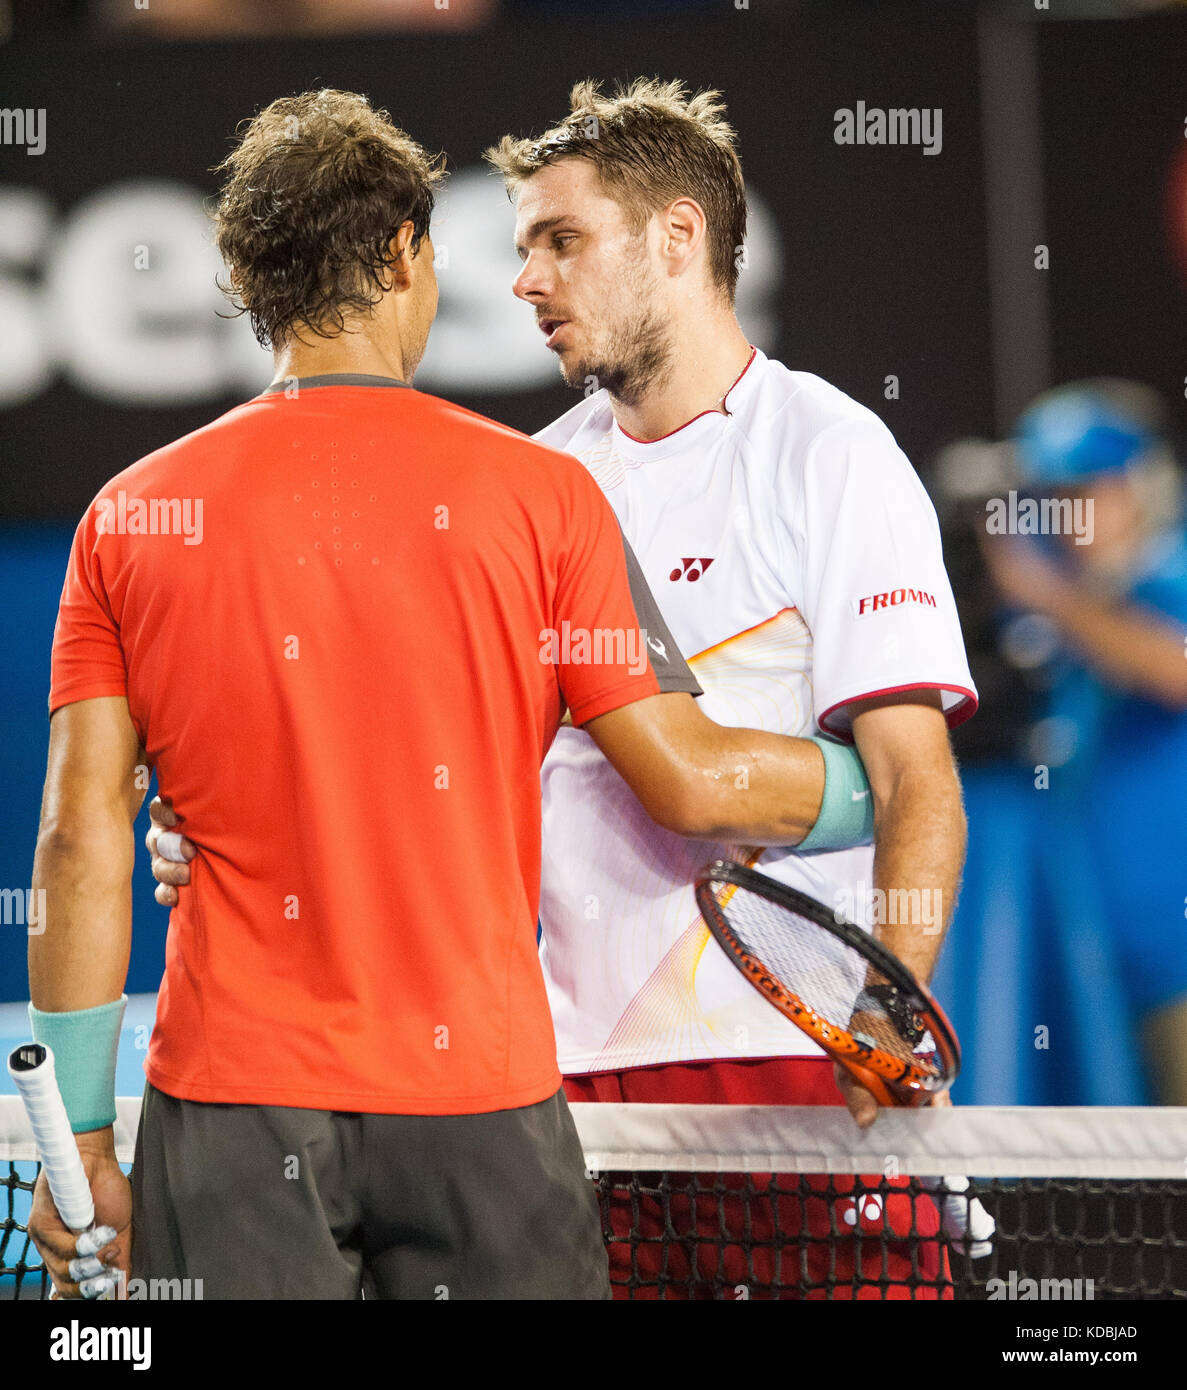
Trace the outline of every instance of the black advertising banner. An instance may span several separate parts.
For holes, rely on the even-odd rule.
[[[0,154],[0,423],[4,435],[0,517],[77,519],[104,480],[153,448],[204,423],[268,383],[271,365],[243,321],[219,319],[218,265],[203,207],[236,124],[276,96],[320,85],[363,91],[425,146],[447,151],[453,175],[433,226],[441,306],[417,385],[531,432],[573,404],[525,306],[513,299],[513,215],[499,180],[482,162],[481,152],[503,134],[541,131],[566,113],[568,88],[579,78],[677,77],[722,91],[737,130],[753,209],[739,292],[742,323],[765,351],[833,382],[882,414],[914,461],[951,433],[987,429],[990,391],[974,26],[960,7],[942,17],[830,6],[775,16],[724,6],[642,21],[616,12],[499,25],[473,34],[388,34],[347,39],[218,43],[102,43],[80,36],[34,45],[18,38],[0,51],[4,104],[13,114],[33,113],[27,131],[8,121]],[[871,143],[879,114],[912,111],[905,144]]]

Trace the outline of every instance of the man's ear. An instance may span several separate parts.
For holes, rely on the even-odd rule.
[[[388,248],[389,264],[388,269],[392,279],[392,287],[399,290],[407,289],[411,281],[412,244],[414,229],[412,222],[408,221],[402,224],[390,241]]]
[[[699,203],[690,198],[685,197],[674,200],[660,215],[663,238],[662,249],[674,266],[681,270],[689,263],[706,238],[707,222],[704,212]]]

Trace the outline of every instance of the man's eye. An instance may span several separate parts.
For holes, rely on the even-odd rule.
[[[577,239],[575,234],[563,234],[555,237],[554,242],[558,247],[562,247]]]

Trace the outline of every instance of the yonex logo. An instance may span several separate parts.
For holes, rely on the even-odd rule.
[[[877,1193],[869,1192],[860,1195],[856,1201],[850,1200],[839,1203],[838,1207],[844,1224],[850,1227],[856,1227],[860,1221],[877,1224],[883,1220],[884,1210],[883,1198]]]
[[[908,588],[898,588],[891,591],[865,596],[856,601],[856,615],[858,616],[907,603],[915,603],[936,608],[936,601],[934,595],[925,591]]]
[[[674,583],[685,577],[689,582],[696,582],[714,561],[713,557],[705,558],[682,558],[681,566],[673,569],[668,577]]]

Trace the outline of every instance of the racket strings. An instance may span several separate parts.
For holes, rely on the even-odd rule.
[[[743,886],[714,882],[710,883],[717,902],[729,904],[720,916],[744,952],[764,966],[786,993],[798,998],[803,1007],[830,1027],[916,1067],[939,1080],[945,1073],[944,1059],[916,999],[870,961],[857,948],[810,919]]]

